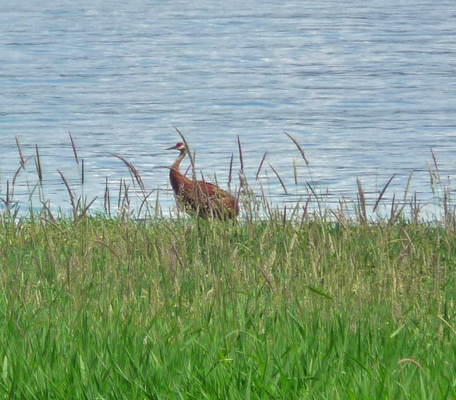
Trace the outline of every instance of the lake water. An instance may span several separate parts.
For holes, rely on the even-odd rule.
[[[106,180],[111,191],[113,208],[121,177],[131,183],[126,165],[111,154],[122,156],[138,169],[148,190],[160,188],[160,205],[165,213],[175,202],[168,193],[168,169],[156,166],[171,165],[178,153],[163,151],[180,140],[172,125],[178,126],[196,153],[197,169],[226,187],[231,156],[234,152],[234,171],[240,170],[237,136],[242,142],[245,173],[257,194],[262,193],[255,177],[264,152],[268,153],[260,176],[271,202],[280,207],[306,194],[306,180],[320,193],[329,193],[324,203],[334,208],[339,198],[356,199],[358,177],[362,182],[371,205],[392,175],[397,173],[384,198],[402,197],[409,177],[413,173],[410,189],[423,204],[433,199],[427,162],[434,163],[430,149],[435,151],[443,184],[450,187],[456,166],[456,5],[453,1],[240,1],[162,1],[34,1],[0,4],[0,146],[1,197],[5,199],[7,187],[20,164],[15,137],[19,139],[24,157],[34,156],[38,144],[43,173],[43,192],[53,208],[70,209],[68,192],[57,170],[61,171],[75,191],[91,199],[99,195],[92,208],[102,210]],[[24,205],[38,179],[33,157],[17,178],[14,199]],[[85,162],[85,182],[82,188],[68,132],[73,136],[80,157]],[[284,131],[291,133],[303,148],[310,163],[308,168]],[[269,164],[279,172],[288,190],[287,196]],[[294,180],[293,157],[298,163],[298,186]]]

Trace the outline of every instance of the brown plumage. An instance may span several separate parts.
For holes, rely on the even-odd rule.
[[[187,154],[187,148],[184,143],[179,142],[174,146],[167,149],[168,150],[174,149],[180,151],[180,155],[176,160],[170,170],[170,178],[171,184],[179,204],[183,206],[186,212],[190,214],[196,214],[203,218],[211,217],[221,219],[235,219],[239,213],[238,203],[236,199],[231,195],[217,186],[208,182],[191,180],[180,173],[180,164]]]

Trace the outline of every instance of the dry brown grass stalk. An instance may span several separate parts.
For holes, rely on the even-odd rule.
[[[389,180],[385,186],[384,187],[377,200],[375,205],[373,209],[374,214],[375,213],[386,190],[394,178],[396,174],[394,174]]]
[[[20,159],[20,163],[22,168],[25,168],[25,164],[26,162],[23,155],[20,144],[18,136],[15,136],[16,143],[19,153]]]
[[[232,152],[230,163],[229,172],[228,183],[228,187],[231,191],[232,174],[233,166],[234,157],[234,155]]]
[[[361,221],[365,223],[368,221],[367,214],[367,209],[365,196],[364,191],[362,187],[361,181],[357,177],[358,193],[359,202],[358,200],[359,212],[359,214]]]
[[[189,158],[191,163],[193,180],[196,181],[197,181],[196,176],[195,161],[195,157],[194,153],[192,156],[192,153],[187,141],[185,137],[177,127],[173,125],[173,126],[178,133],[182,139],[187,149],[187,154]]]
[[[69,134],[70,139],[72,146],[74,155],[77,165],[79,165],[79,160],[75,143],[72,136],[70,132],[68,132]]]
[[[273,286],[271,281],[264,270],[259,265],[258,267],[259,269],[269,286],[273,294],[276,294]]]
[[[116,258],[119,261],[121,261],[121,257],[117,254],[111,246],[99,239],[97,239],[96,242],[97,243],[108,249]]]
[[[285,132],[284,132],[295,144],[300,152],[307,166],[309,163],[305,155],[304,151],[295,138],[290,135],[289,133]]]
[[[269,165],[275,174],[278,178],[285,192],[285,194],[289,195],[288,194],[288,192],[284,182],[279,174],[275,168],[270,164]]]
[[[104,208],[106,213],[111,217],[111,212],[110,197],[110,193],[108,183],[108,178],[106,177],[105,187],[104,198]]]
[[[438,164],[436,157],[432,148],[430,149],[433,159],[435,168],[436,168],[437,175],[436,175],[438,182],[441,182],[440,172]]]
[[[57,170],[59,173],[67,189],[68,193],[70,197],[70,200],[72,207],[73,214],[76,218],[76,208],[75,197],[72,190],[71,189],[68,182],[63,174],[60,170]]]
[[[395,203],[395,196],[393,196],[392,204],[391,209],[391,215],[389,221],[390,224],[394,224],[401,216],[406,205],[407,205],[407,201],[408,193],[413,175],[413,171],[412,171],[409,177],[405,190],[402,205],[396,204]]]
[[[256,175],[256,180],[258,180],[259,176],[260,173],[264,162],[267,154],[267,151],[266,151],[261,161],[258,169]]]
[[[297,161],[295,157],[293,157],[293,164],[294,178],[295,184],[297,187],[298,183],[298,178],[297,165]]]
[[[243,173],[244,173],[244,164],[242,148],[240,138],[241,137],[237,136],[238,142],[239,153],[240,161],[241,169],[240,167],[240,172]]]
[[[57,230],[64,236],[66,236],[65,232],[59,227],[55,221],[55,219],[53,220],[51,220],[40,215],[38,217],[40,220],[45,222],[49,224],[55,228]]]
[[[38,176],[40,184],[42,187],[43,179],[42,170],[41,165],[39,152],[37,144],[36,146],[36,152],[35,163]]]
[[[136,181],[144,195],[145,191],[145,186],[139,173],[133,164],[132,164],[122,157],[118,155],[114,154],[110,154],[113,156],[119,159],[124,162],[128,169],[132,178],[133,184],[135,184],[135,180]]]

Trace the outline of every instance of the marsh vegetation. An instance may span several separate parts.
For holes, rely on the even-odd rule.
[[[158,208],[159,198],[142,187],[136,169],[125,160],[142,202],[134,215],[125,182],[120,184],[118,213],[113,212],[107,196],[105,212],[90,212],[91,201],[79,197],[62,175],[70,197],[71,212],[55,214],[43,201],[40,211],[33,206],[25,216],[15,211],[12,199],[13,181],[3,193],[4,208],[0,220],[0,392],[3,398],[52,399],[84,398],[93,399],[295,399],[400,399],[453,399],[456,388],[456,335],[455,312],[456,227],[450,197],[442,191],[442,218],[430,220],[420,219],[418,200],[412,195],[388,205],[389,214],[376,214],[384,192],[380,192],[374,210],[366,203],[361,184],[351,213],[343,201],[340,208],[332,211],[319,207],[318,195],[311,186],[300,204],[282,209],[274,208],[261,193],[256,195],[244,180],[240,196],[242,215],[238,221],[201,220],[177,212],[163,218]],[[37,148],[36,169],[40,172]],[[22,170],[27,162],[20,156]],[[312,212],[310,202],[318,203]]]

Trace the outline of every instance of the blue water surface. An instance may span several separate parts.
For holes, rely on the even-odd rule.
[[[385,194],[386,202],[403,197],[411,173],[409,196],[416,194],[422,204],[435,203],[444,188],[451,194],[456,164],[456,4],[452,1],[318,1],[238,1],[224,2],[92,1],[72,2],[51,0],[44,3],[36,1],[0,5],[0,195],[5,201],[8,187],[10,197],[26,209],[30,197],[39,206],[39,194],[50,201],[52,209],[70,210],[70,197],[58,169],[76,194],[92,199],[98,196],[91,209],[102,211],[107,181],[113,209],[117,208],[120,179],[133,186],[126,164],[111,154],[122,156],[138,169],[148,191],[160,189],[159,203],[164,213],[174,206],[174,199],[168,192],[168,169],[155,167],[171,165],[177,154],[163,150],[181,140],[173,125],[180,129],[196,153],[197,169],[203,171],[208,180],[216,178],[222,187],[227,187],[231,157],[234,153],[233,190],[237,184],[239,167],[238,136],[242,144],[244,171],[256,194],[261,195],[261,187],[255,178],[264,153],[268,152],[260,176],[268,200],[280,207],[308,196],[308,183],[324,199],[323,204],[334,209],[340,199],[357,200],[357,177],[361,181],[371,208],[390,176],[396,175]],[[307,167],[298,150],[283,132],[288,131],[301,145],[310,163]],[[30,158],[12,186],[20,161],[16,139],[20,142],[24,159]],[[37,187],[36,145],[39,151],[44,185]],[[77,165],[68,131],[72,135],[79,155]],[[279,173],[287,190],[287,195],[270,165]],[[428,162],[435,174],[433,193]],[[82,158],[84,162],[84,186],[81,182]],[[294,158],[297,166],[298,185],[295,181]],[[438,172],[430,149],[438,162]]]

